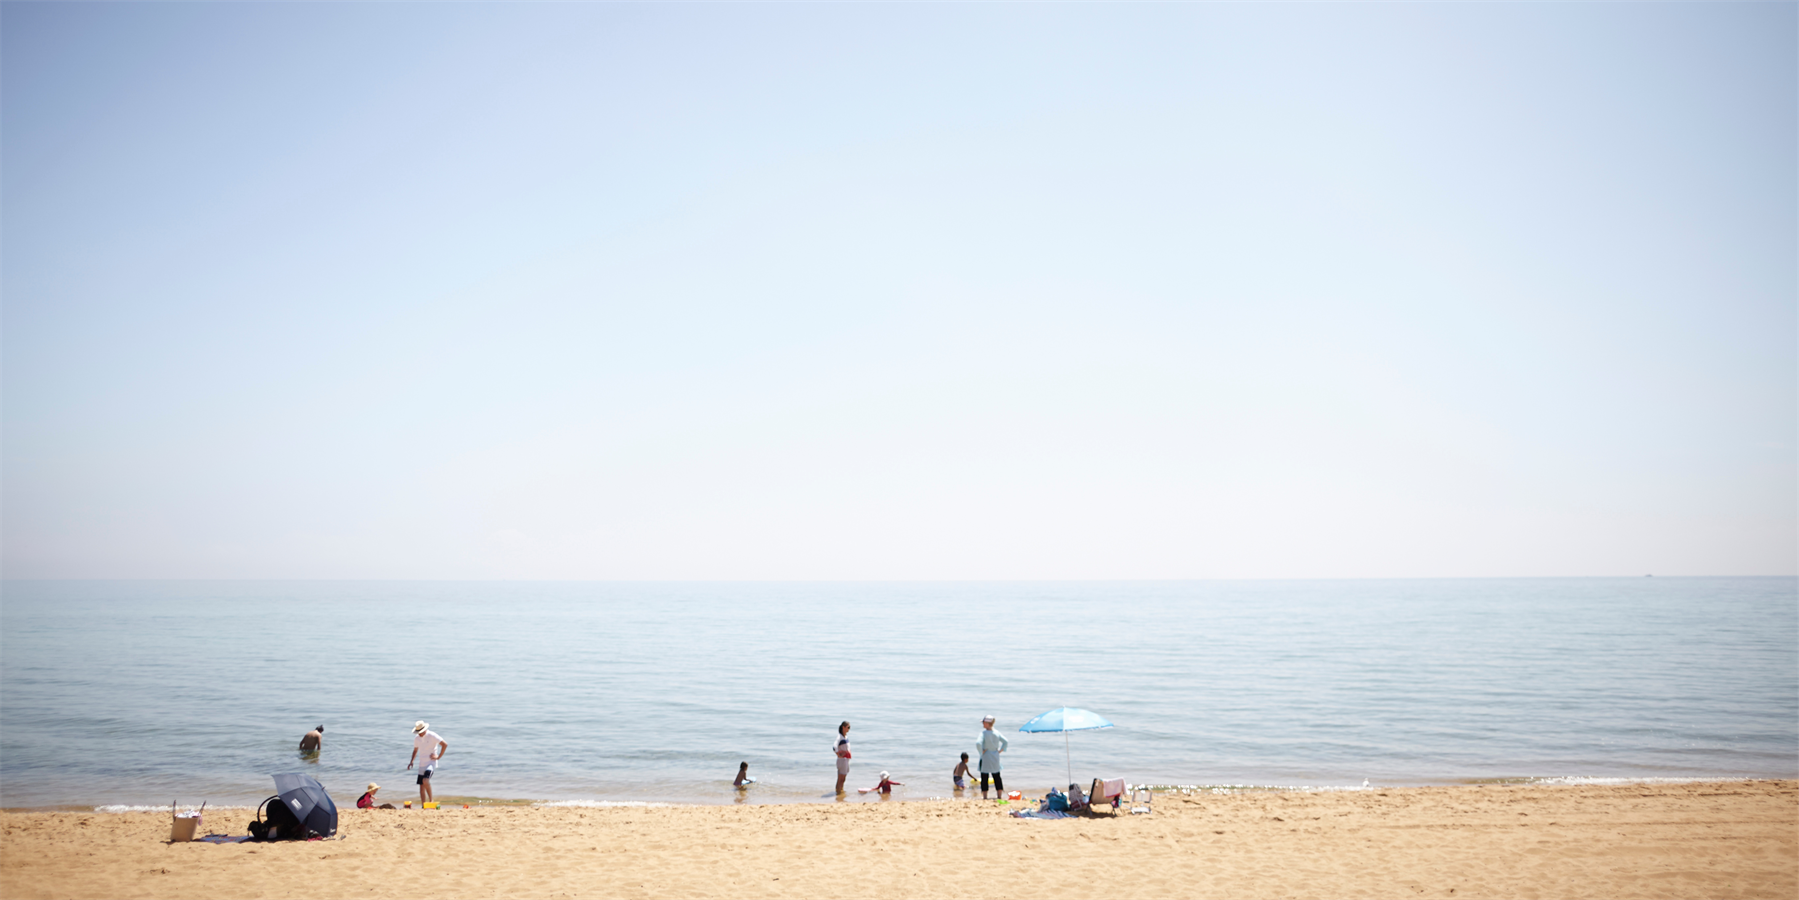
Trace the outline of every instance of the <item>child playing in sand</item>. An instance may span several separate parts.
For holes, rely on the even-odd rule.
[[[753,783],[757,780],[748,775],[748,762],[740,762],[740,767],[733,783],[735,787],[741,788]]]
[[[880,782],[875,786],[870,788],[858,789],[859,793],[877,792],[881,794],[885,794],[890,795],[894,786],[903,786],[903,783],[891,780],[887,771],[880,772]]]
[[[383,809],[395,809],[392,804],[375,805],[376,795],[381,786],[372,782],[367,785],[366,793],[357,801],[356,807],[364,809],[378,808]]]
[[[969,753],[963,752],[960,756],[960,761],[952,772],[952,777],[955,789],[961,790],[966,787],[965,779],[971,776],[969,764]]]

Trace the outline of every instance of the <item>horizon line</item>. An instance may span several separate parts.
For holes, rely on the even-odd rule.
[[[1004,584],[1171,583],[1277,581],[1397,581],[1635,579],[1654,578],[1685,579],[1736,578],[1799,579],[1799,574],[1744,574],[1662,575],[1647,573],[1639,575],[1449,575],[1409,576],[1264,576],[1169,578],[730,578],[444,578],[422,577],[227,577],[205,576],[120,577],[0,577],[0,583],[23,582],[340,582],[634,584],[960,584],[981,583]]]

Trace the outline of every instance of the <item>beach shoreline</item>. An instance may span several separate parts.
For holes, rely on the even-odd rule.
[[[897,789],[890,795],[865,794],[846,787],[845,795],[833,796],[827,788],[823,793],[766,792],[753,786],[747,791],[701,796],[615,796],[537,797],[439,794],[436,798],[446,806],[512,807],[631,808],[870,804],[981,800],[977,786],[958,791],[946,782],[940,786],[913,785]],[[1216,795],[1276,793],[1346,793],[1412,789],[1496,786],[1545,787],[1672,785],[1703,783],[1774,782],[1789,780],[1777,775],[1694,776],[1518,776],[1390,782],[1375,784],[1176,783],[1131,784],[1126,786],[1150,789],[1157,794]],[[170,804],[146,803],[65,804],[0,806],[0,813],[152,813],[169,811]],[[255,810],[257,803],[240,800],[207,801],[207,810]],[[407,801],[418,802],[410,784],[399,794],[383,793],[379,801],[400,806]],[[1040,798],[1052,787],[1061,790],[1065,785],[1012,785],[1027,797]],[[181,800],[177,808],[188,811],[201,805],[198,800]],[[352,805],[347,796],[333,796],[346,808]],[[991,799],[1003,799],[1004,794],[996,791]]]
[[[1304,792],[1159,793],[1149,815],[1105,814],[1055,822],[1014,819],[1009,806],[967,799],[861,803],[626,806],[456,806],[436,812],[342,810],[339,840],[269,844],[168,844],[168,813],[7,812],[0,816],[0,897],[85,897],[718,896],[974,897],[990,895],[995,885],[1028,886],[1069,896],[1220,897],[1315,896],[1386,897],[1788,897],[1799,895],[1799,780],[1737,780],[1597,785],[1488,785]],[[209,811],[203,831],[244,834],[247,810]]]

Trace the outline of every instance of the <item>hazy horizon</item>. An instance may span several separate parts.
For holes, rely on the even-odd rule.
[[[1796,575],[1799,567],[1799,9],[1791,4],[5,4],[0,15],[0,566],[8,580],[1048,581]]]
[[[975,584],[1044,585],[1273,582],[1544,581],[1614,580],[1640,578],[1746,580],[1795,580],[1799,575],[1658,575],[1647,573],[1640,575],[1529,576],[1385,576],[1300,578],[1288,577],[1200,578],[1177,579],[1121,578],[1095,579],[673,579],[427,578],[204,578],[182,577],[154,578],[3,578],[0,583],[69,582],[118,583],[306,583],[531,584],[657,585],[788,584],[820,585],[837,584],[899,585],[910,584]]]

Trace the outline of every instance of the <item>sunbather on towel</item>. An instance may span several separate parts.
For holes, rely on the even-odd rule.
[[[858,789],[858,793],[863,793],[876,792],[886,795],[890,795],[893,786],[903,786],[903,783],[891,780],[887,771],[880,772],[880,781],[876,786],[869,788]]]

